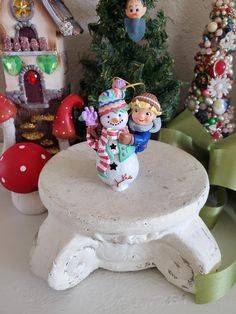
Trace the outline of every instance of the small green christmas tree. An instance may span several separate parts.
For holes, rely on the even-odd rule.
[[[124,25],[126,1],[116,0],[100,0],[97,7],[98,23],[89,24],[89,30],[92,37],[92,49],[96,55],[96,61],[92,60],[82,60],[85,70],[85,77],[81,84],[82,95],[88,100],[88,104],[96,107],[99,94],[103,91],[110,88],[113,76],[120,77],[131,83],[140,82],[145,83],[146,91],[155,94],[158,98],[164,111],[163,116],[163,121],[166,122],[172,119],[176,112],[179,105],[179,99],[181,83],[173,77],[173,60],[167,51],[167,35],[165,30],[166,24],[166,19],[162,11],[157,13],[154,19],[151,19],[148,13],[148,9],[154,8],[158,0],[146,0],[144,5],[148,8],[145,16],[146,22],[146,31],[144,39],[138,43],[133,42],[128,36],[127,32]],[[127,96],[128,103],[134,95],[131,89]],[[136,93],[144,92],[144,87],[137,88]]]

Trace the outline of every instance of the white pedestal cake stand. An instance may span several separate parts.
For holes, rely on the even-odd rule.
[[[191,156],[180,150],[168,145],[157,142],[150,142],[146,151],[139,156],[140,166],[140,173],[138,178],[126,191],[119,193],[113,191],[110,187],[103,184],[96,175],[95,162],[95,153],[85,143],[76,145],[60,153],[48,162],[40,177],[39,190],[42,201],[49,212],[48,217],[40,228],[31,256],[31,266],[35,274],[46,280],[51,287],[57,290],[63,290],[76,286],[92,272],[98,268],[102,268],[113,271],[135,271],[155,267],[172,283],[186,291],[194,293],[194,277],[198,274],[206,274],[218,267],[221,259],[219,248],[213,237],[198,215],[208,196],[209,186],[207,174],[201,164]]]

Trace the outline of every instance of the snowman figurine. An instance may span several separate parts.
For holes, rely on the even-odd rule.
[[[111,186],[114,191],[125,191],[129,186],[137,177],[139,170],[139,164],[137,156],[135,153],[135,147],[133,146],[121,144],[118,140],[120,134],[129,132],[127,125],[128,121],[128,106],[125,100],[125,88],[118,88],[116,84],[113,88],[102,93],[99,98],[98,114],[95,112],[93,107],[86,107],[82,115],[83,119],[86,123],[87,129],[87,141],[89,146],[95,150],[97,154],[96,163],[96,171],[100,179],[106,184]],[[98,125],[98,115],[102,129],[99,137],[95,130]]]

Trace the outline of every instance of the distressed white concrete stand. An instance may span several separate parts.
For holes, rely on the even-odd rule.
[[[42,201],[50,213],[40,229],[31,254],[31,263],[34,273],[46,280],[51,287],[57,290],[63,290],[76,286],[92,272],[98,268],[102,268],[114,271],[135,271],[155,267],[172,283],[186,291],[194,293],[194,276],[198,274],[206,274],[218,267],[221,259],[220,252],[217,244],[209,231],[198,215],[208,196],[209,186],[207,174],[201,164],[191,156],[180,150],[168,145],[151,141],[146,151],[139,156],[140,166],[139,178],[126,191],[119,193],[113,191],[98,179],[95,172],[95,153],[85,143],[74,146],[60,153],[48,162],[41,175],[39,185],[39,190]]]

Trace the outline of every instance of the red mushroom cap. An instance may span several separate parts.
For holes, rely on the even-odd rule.
[[[0,181],[3,186],[7,189],[13,192],[20,193],[29,193],[34,192],[38,190],[38,181],[40,173],[44,166],[51,157],[51,156],[45,149],[40,146],[33,143],[26,143],[18,143],[12,146],[1,156],[0,161]]]
[[[17,112],[16,106],[5,96],[2,94],[0,94],[0,123],[1,123],[5,122],[11,118],[15,117]]]
[[[79,109],[83,108],[84,104],[84,100],[80,95],[72,94],[71,94],[63,100],[59,108],[53,123],[53,134],[56,138],[65,139],[71,139],[75,137],[76,135],[75,127],[74,126],[72,114],[72,110],[75,108]]]

